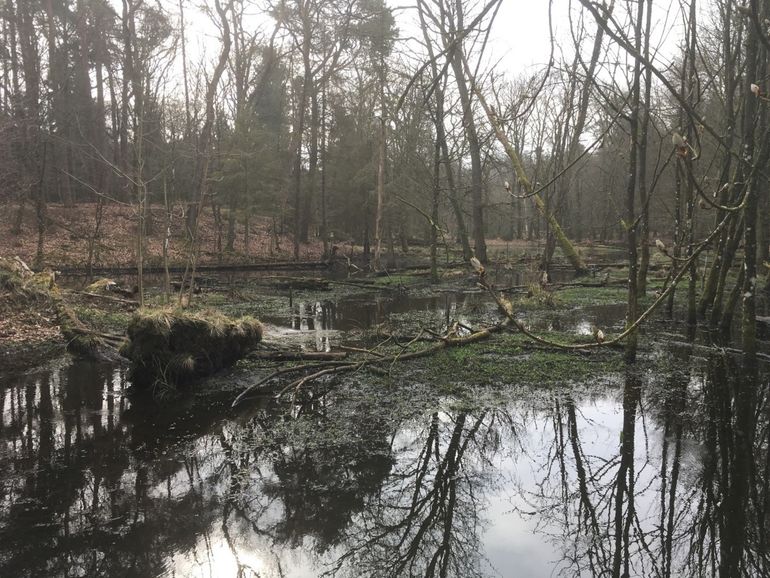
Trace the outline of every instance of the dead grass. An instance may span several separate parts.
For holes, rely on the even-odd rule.
[[[137,311],[128,328],[129,340],[120,352],[131,361],[130,379],[139,388],[166,388],[181,385],[197,377],[208,376],[219,370],[232,365],[258,344],[262,337],[262,326],[255,318],[247,317],[234,320],[217,311],[211,310],[192,312],[179,309],[164,308]]]

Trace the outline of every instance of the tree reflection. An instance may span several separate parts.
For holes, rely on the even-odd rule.
[[[167,551],[187,546],[211,519],[195,510],[196,491],[183,496],[156,493],[163,473],[134,460],[130,428],[119,419],[125,407],[121,396],[122,376],[112,365],[78,363],[22,379],[22,383],[0,390],[3,401],[3,422],[0,431],[0,453],[2,496],[0,517],[0,576],[150,576],[164,573]]]
[[[542,529],[560,528],[565,545],[559,572],[579,576],[714,576],[727,577],[769,575],[767,533],[768,515],[768,422],[767,383],[746,380],[730,360],[720,357],[711,359],[705,368],[698,368],[699,360],[677,359],[676,363],[687,370],[661,372],[663,379],[646,383],[632,372],[626,376],[622,394],[623,419],[617,448],[582,439],[582,431],[596,432],[570,395],[556,400],[550,412],[553,429],[551,461],[532,495],[539,505]]]
[[[491,569],[484,566],[480,545],[481,517],[485,507],[485,493],[491,481],[491,460],[500,447],[501,427],[513,431],[511,417],[504,412],[487,410],[476,412],[458,411],[433,412],[423,430],[410,429],[401,434],[396,465],[380,491],[352,523],[345,537],[343,552],[326,573],[375,576],[484,576]]]
[[[378,383],[348,383],[289,407],[267,400],[236,417],[215,398],[159,409],[137,403],[130,411],[121,395],[122,373],[110,365],[74,364],[36,375],[0,389],[0,576],[157,576],[167,574],[206,576],[285,576],[296,552],[313,558],[302,566],[306,573],[342,576],[487,576],[498,572],[484,555],[486,522],[501,523],[500,513],[488,508],[504,495],[522,516],[520,527],[550,536],[561,558],[552,573],[567,576],[770,576],[768,559],[770,410],[767,379],[745,380],[733,360],[719,356],[708,359],[675,357],[652,374],[627,373],[618,385],[521,391],[497,407],[435,398],[435,392],[394,391]],[[549,573],[550,559],[537,567]]]
[[[382,399],[361,397],[354,400],[332,396],[304,407],[301,420],[286,419],[282,425],[258,415],[245,426],[231,429],[221,440],[230,468],[232,513],[249,522],[252,531],[269,539],[273,549],[295,546],[312,536],[314,549],[320,553],[328,552],[333,560],[325,572],[329,575],[378,576],[485,576],[480,541],[485,492],[493,477],[492,458],[500,450],[501,431],[514,432],[513,418],[502,410],[472,411],[429,411],[433,403],[424,399],[422,408],[409,405],[383,412]]]
[[[390,442],[393,430],[382,415],[363,403],[353,411],[344,401],[338,405],[326,399],[303,405],[301,419],[279,419],[263,414],[256,416],[247,425],[229,429],[220,439],[233,480],[229,490],[230,501],[237,512],[250,522],[254,531],[269,537],[274,545],[297,547],[308,537],[313,537],[316,551],[323,552],[337,544],[352,515],[364,507],[366,497],[377,492],[392,466]],[[249,483],[241,482],[247,474]],[[275,513],[276,505],[280,510],[280,516]]]

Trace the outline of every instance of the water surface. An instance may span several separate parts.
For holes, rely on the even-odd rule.
[[[768,576],[769,491],[767,373],[746,381],[736,360],[725,356],[701,357],[670,353],[664,345],[655,347],[635,372],[600,375],[583,382],[566,379],[555,386],[511,383],[449,395],[406,371],[395,383],[359,375],[339,382],[328,394],[292,404],[265,398],[235,413],[228,406],[233,394],[194,396],[162,408],[142,399],[126,399],[124,369],[118,365],[62,360],[20,377],[0,376],[0,576],[272,577],[349,576]],[[343,332],[360,324],[376,324],[402,309],[421,308],[438,319],[458,316],[479,303],[456,295],[404,304],[395,299],[361,304],[309,315],[321,328]],[[573,331],[610,311],[588,309],[557,320]],[[300,321],[298,331],[311,333],[314,329]]]

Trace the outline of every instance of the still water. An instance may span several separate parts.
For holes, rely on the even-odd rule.
[[[740,379],[740,366],[725,356],[695,357],[657,345],[636,373],[620,373],[549,387],[511,383],[504,387],[476,388],[456,398],[405,374],[395,387],[378,378],[340,381],[327,395],[295,405],[262,399],[236,412],[228,407],[233,394],[196,397],[164,408],[124,397],[124,369],[118,365],[62,360],[20,377],[0,377],[0,577],[136,576],[218,578],[348,576],[493,576],[516,577],[583,576],[767,576],[770,527],[767,372],[751,383]]]
[[[593,384],[571,384],[547,391],[513,386],[506,393],[477,391],[474,404],[440,396],[418,383],[395,393],[359,383],[345,384],[319,401],[291,408],[268,402],[233,416],[224,400],[161,411],[138,402],[133,406],[121,396],[122,370],[115,366],[65,362],[27,376],[4,381],[0,402],[0,576],[347,576],[551,576],[555,575],[610,576],[616,563],[631,576],[708,575],[725,556],[733,556],[746,575],[766,576],[767,505],[766,412],[757,412],[754,453],[735,446],[739,438],[733,367],[724,361],[694,360],[689,372],[671,370],[669,375],[614,376]]]
[[[379,328],[385,333],[408,331],[426,327],[442,333],[456,321],[466,326],[491,325],[498,321],[497,305],[484,293],[448,292],[444,294],[418,297],[401,294],[372,297],[355,297],[342,300],[306,299],[288,299],[283,312],[261,316],[261,320],[269,325],[268,338],[316,351],[330,351],[343,340],[350,341],[357,331]],[[622,330],[626,306],[622,304],[607,304],[599,306],[587,306],[572,310],[558,312],[545,310],[522,315],[519,320],[530,329],[544,332],[557,331],[590,337],[594,326],[609,330]]]

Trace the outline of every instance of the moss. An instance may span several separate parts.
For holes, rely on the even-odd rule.
[[[565,306],[606,305],[627,302],[628,289],[623,286],[606,286],[604,287],[571,287],[559,291],[559,298]]]
[[[67,351],[77,356],[88,358],[93,358],[98,356],[96,352],[100,351],[103,346],[102,341],[97,337],[91,334],[87,334],[67,332],[63,329],[67,338]]]
[[[205,307],[212,307],[221,306],[227,304],[230,300],[226,294],[222,293],[217,293],[209,292],[204,295],[200,296],[197,300]]]
[[[71,353],[77,356],[93,359],[108,357],[104,343],[98,336],[94,335],[93,331],[82,322],[76,312],[63,301],[58,299],[57,304],[57,317],[61,332],[67,343],[67,350]]]
[[[425,284],[426,280],[424,276],[406,273],[400,273],[398,274],[390,274],[373,279],[374,284],[388,287],[405,286],[421,284]]]
[[[622,357],[613,352],[599,351],[584,355],[568,351],[532,349],[530,340],[520,335],[499,336],[493,341],[483,342],[441,352],[427,360],[416,361],[412,370],[418,379],[441,387],[445,392],[456,393],[470,386],[506,385],[553,386],[573,383],[591,378],[605,377],[623,369]],[[568,341],[567,336],[553,336],[553,338]]]
[[[23,283],[21,277],[12,271],[5,268],[0,268],[0,291],[17,294],[23,290]]]
[[[80,319],[97,330],[103,332],[121,333],[125,332],[132,318],[132,314],[122,311],[113,311],[87,306],[74,306],[73,308]]]
[[[0,257],[0,294],[5,297],[4,301],[7,305],[20,307],[31,302],[48,302],[58,299],[60,293],[55,281],[55,275],[50,271],[45,271],[38,273],[33,273],[19,260],[12,260]]]
[[[131,361],[130,378],[136,387],[144,388],[158,385],[177,386],[195,378],[210,375],[219,370],[233,365],[262,340],[262,325],[251,316],[234,320],[217,311],[210,310],[193,312],[168,308],[154,310],[141,310],[134,315],[128,327],[128,341],[120,352]]]

